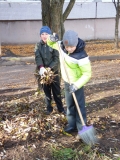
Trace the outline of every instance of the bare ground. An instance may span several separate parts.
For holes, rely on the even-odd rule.
[[[71,136],[63,132],[63,128],[67,122],[65,116],[58,114],[53,100],[54,111],[53,115],[45,116],[44,114],[45,104],[43,91],[37,92],[37,84],[35,80],[34,74],[35,64],[30,64],[28,65],[4,66],[0,67],[1,72],[0,75],[0,128],[0,155],[1,159],[10,160],[29,160],[27,159],[34,160],[50,160],[54,159],[51,153],[51,148],[60,147],[76,149],[79,153],[85,147],[83,143],[75,138],[77,133],[73,133]],[[85,87],[86,105],[88,116],[88,125],[93,124],[98,134],[99,140],[100,138],[99,144],[93,147],[92,151],[96,152],[95,159],[100,159],[100,155],[107,155],[102,159],[116,159],[120,158],[120,92],[120,60],[112,60],[110,61],[100,61],[92,62],[92,70],[93,72],[92,77]],[[90,50],[89,54],[93,55],[94,54],[100,55],[113,52],[114,49],[109,47],[109,43],[104,46],[104,51],[103,53],[100,44],[92,44],[86,49]],[[62,83],[61,82],[62,94],[62,98],[64,106],[66,107],[64,97],[64,92]],[[91,159],[87,155],[83,154],[81,159]],[[119,49],[113,53],[111,54],[115,54],[119,53]],[[14,52],[18,49],[14,47]],[[5,51],[5,47],[1,49]],[[31,49],[31,45],[29,48]]]

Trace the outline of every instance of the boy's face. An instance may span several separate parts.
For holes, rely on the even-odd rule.
[[[65,46],[65,48],[69,53],[73,53],[76,49],[76,46]]]
[[[49,34],[44,32],[44,34],[43,32],[40,36],[42,41],[43,40],[45,44],[47,41],[47,37],[48,39]]]

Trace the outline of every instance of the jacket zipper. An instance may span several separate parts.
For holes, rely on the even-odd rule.
[[[45,46],[45,59],[47,57],[46,52],[46,43]]]

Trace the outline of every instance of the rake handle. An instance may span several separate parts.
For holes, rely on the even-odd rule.
[[[85,123],[83,119],[82,114],[80,110],[79,104],[78,104],[76,96],[74,92],[72,94],[75,104],[77,108],[78,113],[81,120],[83,126],[85,126]],[[61,49],[58,43],[59,42],[57,42],[60,55],[61,55],[62,61],[62,65],[64,66],[65,72],[66,75],[68,80],[69,84],[71,84],[69,76],[65,65],[63,55],[62,57]]]

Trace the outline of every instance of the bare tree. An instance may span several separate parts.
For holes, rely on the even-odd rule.
[[[41,0],[42,16],[42,24],[44,25],[48,25],[51,29],[54,32],[58,33],[58,34],[61,40],[65,30],[64,27],[64,23],[66,19],[71,11],[75,3],[75,0],[70,0],[70,1],[64,12],[63,13],[63,8],[65,0]]]
[[[120,10],[119,2],[120,0],[117,0],[117,3],[116,0],[113,0],[113,1],[116,11],[115,25],[115,48],[118,48],[119,46],[119,29],[118,31],[119,24]]]

